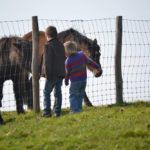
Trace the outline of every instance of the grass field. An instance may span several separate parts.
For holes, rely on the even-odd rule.
[[[150,150],[150,103],[137,103],[121,107],[117,106],[113,106],[90,108],[84,108],[83,112],[79,114],[69,114],[69,110],[63,110],[62,116],[58,118],[50,117],[52,118],[42,118],[40,114],[36,115],[33,113],[29,112],[24,115],[18,115],[14,112],[10,113],[5,113],[3,114],[6,124],[0,127],[0,150],[23,150],[27,149],[36,150]]]

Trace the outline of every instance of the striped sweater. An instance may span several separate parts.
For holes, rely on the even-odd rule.
[[[66,72],[66,76],[65,80],[68,81],[70,79],[71,82],[80,81],[85,80],[87,77],[86,65],[88,65],[95,69],[99,69],[99,65],[97,64],[92,60],[84,55],[82,51],[78,52],[76,54],[72,55],[66,59],[65,64]]]

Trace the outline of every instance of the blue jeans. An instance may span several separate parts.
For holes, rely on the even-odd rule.
[[[82,111],[82,103],[85,92],[86,84],[86,80],[83,81],[71,82],[70,91],[70,97],[69,95],[70,103],[70,111],[74,113]]]
[[[61,90],[62,82],[63,79],[62,78],[58,78],[58,79],[54,81],[50,81],[46,79],[45,83],[44,92],[44,114],[47,115],[51,114],[51,93],[54,88],[55,105],[54,110],[55,113],[60,115],[61,111],[62,99],[62,94]]]

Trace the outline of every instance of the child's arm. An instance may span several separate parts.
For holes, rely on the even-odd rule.
[[[99,69],[100,66],[98,64],[88,57],[84,55],[86,61],[86,65],[88,65],[88,66],[93,68],[94,69]]]
[[[88,69],[94,73],[95,77],[97,77],[101,76],[102,72],[102,70],[101,65],[99,65],[94,61],[90,58],[84,55],[86,62],[86,66],[87,64]]]

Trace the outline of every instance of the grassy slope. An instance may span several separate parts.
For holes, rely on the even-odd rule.
[[[8,114],[3,114],[4,118],[6,121],[6,125],[0,127],[0,150],[7,150],[11,149],[18,150],[30,149],[34,150],[62,150],[60,149],[71,150],[75,149],[82,150],[93,150],[91,149],[104,150],[150,150],[150,108],[149,104],[140,104],[131,105],[124,107],[119,107],[115,106],[109,107],[85,108],[83,112],[79,114],[74,115],[68,114],[68,111],[63,110],[63,115],[59,118],[43,118],[39,115],[35,115],[32,113],[27,113],[24,115],[16,115],[16,113]]]

